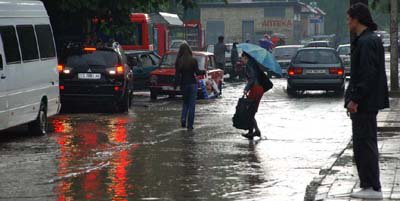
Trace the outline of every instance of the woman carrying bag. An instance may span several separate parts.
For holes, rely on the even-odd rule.
[[[195,116],[195,108],[197,97],[198,89],[196,75],[201,75],[206,73],[199,70],[198,63],[196,59],[193,56],[191,48],[185,43],[180,46],[180,47],[175,64],[176,73],[175,78],[176,76],[176,86],[180,86],[183,96],[183,104],[181,118],[181,124],[182,128],[187,128],[189,132],[194,129],[193,125]]]
[[[242,136],[250,140],[251,140],[255,137],[261,137],[261,132],[258,126],[257,122],[255,118],[255,114],[258,110],[259,105],[264,93],[273,87],[272,83],[263,72],[259,69],[258,64],[251,56],[244,52],[241,58],[242,62],[246,65],[246,71],[247,83],[244,90],[244,96],[251,100],[255,102],[255,112],[253,118],[253,122],[252,126],[247,134],[243,134]]]

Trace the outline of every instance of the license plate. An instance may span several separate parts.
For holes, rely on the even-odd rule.
[[[79,73],[78,76],[79,79],[101,79],[101,74],[97,73]]]
[[[161,86],[162,90],[167,91],[174,91],[175,90],[174,87],[170,86],[162,86],[162,88]]]
[[[307,70],[306,73],[309,74],[326,74],[326,70]]]

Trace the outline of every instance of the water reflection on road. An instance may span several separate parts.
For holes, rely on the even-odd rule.
[[[318,172],[326,159],[343,145],[349,137],[349,122],[343,110],[342,99],[329,94],[311,93],[299,98],[288,98],[284,91],[285,84],[284,80],[274,80],[275,88],[264,96],[257,118],[264,135],[263,139],[250,142],[239,136],[243,132],[232,128],[231,120],[237,100],[240,96],[244,84],[228,84],[224,89],[224,98],[198,101],[195,132],[189,133],[179,128],[180,100],[166,99],[150,102],[147,94],[138,93],[135,97],[134,105],[128,115],[101,114],[81,108],[85,113],[62,114],[50,120],[55,132],[46,136],[5,141],[0,144],[3,168],[0,173],[10,175],[0,179],[0,198],[17,198],[23,195],[40,200],[224,200],[303,200],[305,187]],[[45,150],[46,159],[39,158],[34,161],[28,160],[32,155],[36,155],[35,146]],[[27,159],[27,162],[15,162],[15,157]],[[15,171],[16,166],[22,164],[26,167]],[[17,181],[20,175],[26,176],[21,181]],[[23,145],[25,149],[17,149]],[[40,163],[40,168],[34,165]]]

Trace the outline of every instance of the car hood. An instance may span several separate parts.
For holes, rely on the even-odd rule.
[[[171,76],[175,76],[175,68],[159,68],[161,69],[157,69],[151,72],[151,75],[162,75]]]

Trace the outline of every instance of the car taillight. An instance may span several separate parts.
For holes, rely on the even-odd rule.
[[[344,70],[341,68],[330,68],[329,71],[330,75],[331,74],[342,76],[344,74]]]
[[[288,70],[288,75],[290,76],[299,75],[303,74],[303,68],[297,67],[290,67]]]
[[[120,87],[119,86],[115,86],[114,89],[114,91],[119,91],[120,89]]]
[[[59,64],[58,67],[57,67],[60,74],[62,73],[65,74],[70,74],[72,69],[61,64]]]
[[[123,75],[124,73],[124,67],[122,65],[117,65],[115,68],[111,68],[107,69],[107,70],[110,75],[114,75],[118,74],[119,75]]]
[[[59,88],[60,90],[64,90],[65,88],[65,86],[64,85],[60,85]]]

